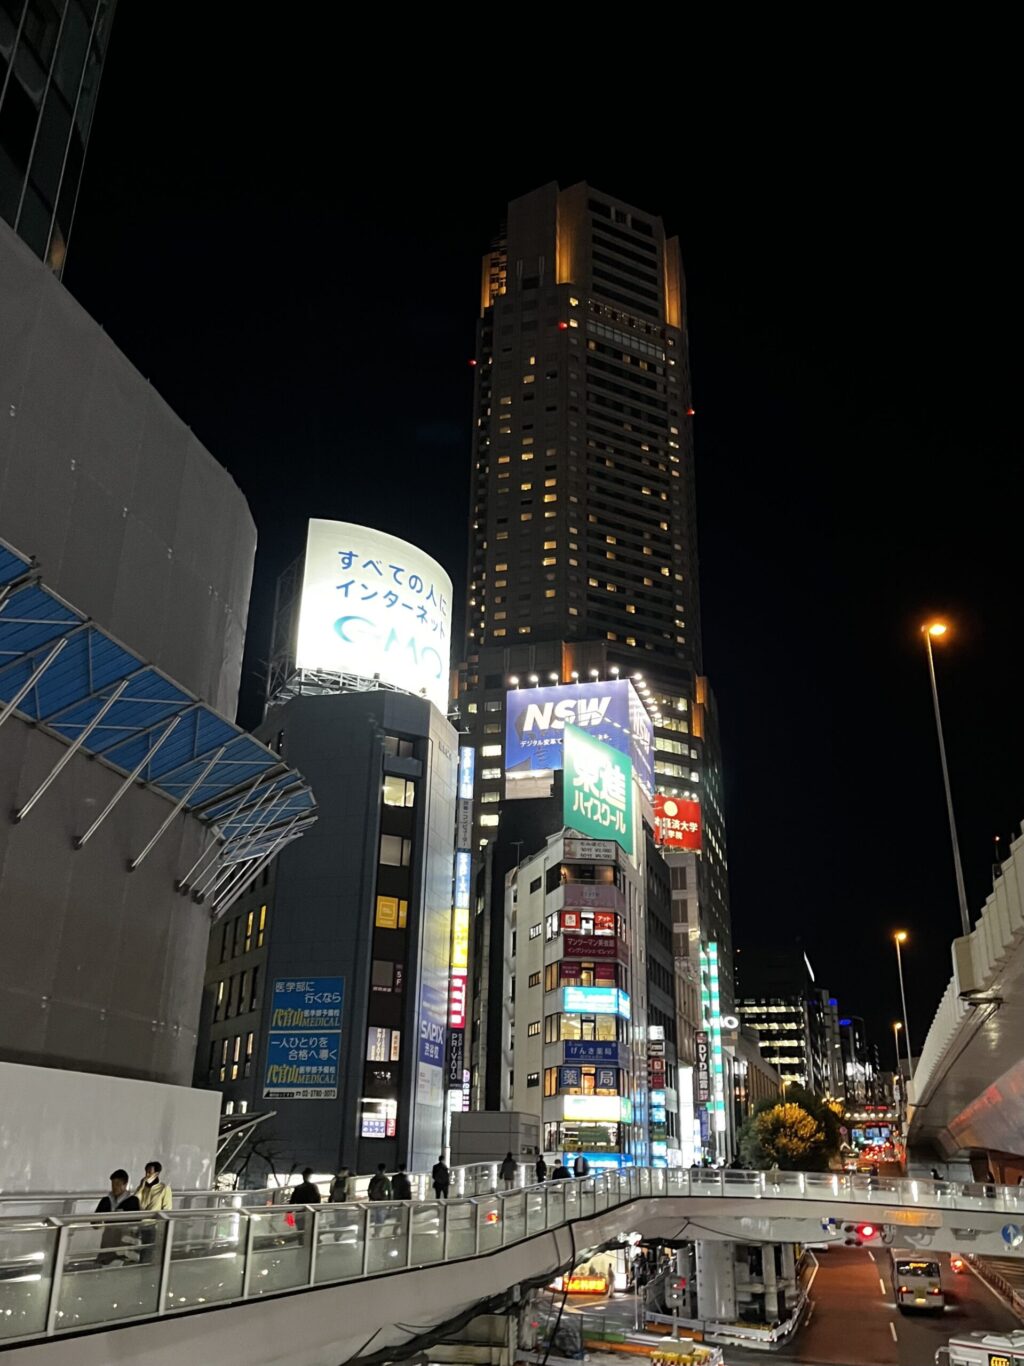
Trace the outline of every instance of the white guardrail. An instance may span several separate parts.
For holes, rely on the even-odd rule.
[[[710,1197],[808,1201],[836,1199],[867,1205],[897,1205],[1022,1214],[1024,1191],[1012,1188],[832,1173],[759,1172],[629,1167],[582,1178],[531,1185],[533,1166],[519,1168],[518,1187],[497,1192],[497,1163],[453,1169],[450,1199],[293,1206],[269,1203],[283,1192],[207,1192],[212,1203],[158,1213],[0,1217],[0,1348],[13,1342],[165,1315],[478,1256],[574,1220],[646,1197]],[[427,1178],[417,1175],[414,1188],[422,1191]]]

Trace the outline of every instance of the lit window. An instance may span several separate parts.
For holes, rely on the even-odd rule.
[[[480,825],[483,827],[497,827],[499,823],[499,818],[498,814],[485,814],[480,817]]]
[[[632,614],[636,614],[636,606],[633,604],[627,604],[625,609],[627,613]]]
[[[501,637],[507,634],[506,628],[502,627],[501,628],[497,628],[492,631],[492,634],[497,637]]]
[[[527,384],[531,384],[535,382],[535,376],[531,374],[523,376],[523,385]]]
[[[544,542],[543,547],[546,550],[555,549],[557,546],[557,540],[548,540]]]
[[[531,626],[519,626],[517,629],[518,633],[524,635],[531,633]]]
[[[507,616],[506,611],[502,610],[500,611],[495,611],[493,615],[495,620],[505,620]]]
[[[482,770],[480,775],[481,781],[496,780],[501,778],[502,770],[500,767],[490,767]]]
[[[545,591],[545,598],[554,598],[556,595],[556,589],[549,589]]]
[[[529,1024],[527,1032],[529,1038],[539,1036],[541,1029],[541,1021],[534,1021]]]
[[[502,746],[499,744],[492,744],[490,745],[484,745],[481,749],[481,757],[500,757],[502,753]]]
[[[526,522],[532,520],[532,512],[526,512],[520,514],[520,522]]]
[[[495,565],[495,572],[502,572],[507,571],[508,567],[508,563],[499,563]]]
[[[529,461],[533,459],[533,453],[525,451],[521,453],[521,461]]]
[[[543,503],[551,503],[557,501],[557,494],[548,493],[543,496]]]
[[[244,950],[248,952],[252,946],[252,940],[254,921],[254,911],[249,910],[246,920],[246,926]]]
[[[391,775],[386,775],[384,780],[383,795],[384,804],[388,806],[408,808],[414,806],[415,796],[415,783],[408,779]]]
[[[497,531],[496,539],[500,541],[508,539],[509,534],[507,530]]]
[[[375,924],[379,927],[393,929],[405,929],[407,923],[408,901],[400,898],[378,895],[376,899]]]
[[[528,481],[520,484],[521,491],[527,491],[531,490],[533,486],[532,482]]]
[[[499,401],[499,405],[506,406],[511,405],[512,399],[510,395],[500,396]]]
[[[411,853],[411,840],[396,835],[382,834],[380,840],[380,856],[379,861],[382,865],[408,867],[410,863]]]

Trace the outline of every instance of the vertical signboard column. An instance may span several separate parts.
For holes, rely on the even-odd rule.
[[[456,812],[456,842],[452,909],[447,1024],[445,1138],[447,1146],[451,1113],[466,1108],[467,1086],[465,1063],[465,1041],[470,913],[472,886],[472,809],[475,775],[475,749],[467,746],[459,750],[458,788]]]

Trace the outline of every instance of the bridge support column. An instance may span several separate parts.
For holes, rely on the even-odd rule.
[[[698,1313],[700,1318],[733,1322],[737,1316],[735,1273],[733,1264],[734,1244],[726,1241],[696,1240],[697,1289]]]

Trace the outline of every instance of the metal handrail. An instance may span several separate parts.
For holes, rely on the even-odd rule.
[[[580,1178],[526,1184],[531,1169],[522,1167],[518,1178],[524,1183],[511,1190],[481,1190],[444,1201],[396,1201],[250,1207],[230,1204],[155,1212],[0,1218],[0,1266],[18,1267],[31,1262],[33,1276],[0,1278],[0,1292],[25,1280],[47,1281],[46,1294],[32,1305],[38,1321],[19,1333],[19,1311],[0,1315],[0,1346],[117,1322],[140,1321],[204,1306],[233,1304],[268,1293],[298,1292],[316,1285],[341,1284],[374,1275],[469,1258],[527,1239],[542,1231],[647,1197],[704,1197],[810,1201],[832,1198],[851,1203],[1022,1214],[1024,1195],[1018,1188],[842,1174],[626,1167]],[[118,1312],[91,1318],[81,1307],[88,1299],[78,1281],[68,1301],[74,1312],[62,1310],[62,1287],[103,1267],[98,1285],[111,1287]],[[186,1293],[188,1285],[172,1284],[178,1271],[201,1270],[210,1258],[217,1260],[218,1289],[234,1276],[238,1291]],[[496,1164],[458,1169],[460,1187],[488,1183]],[[341,1248],[348,1252],[354,1269],[341,1275],[321,1274],[321,1265]],[[137,1238],[91,1246],[110,1225],[137,1230]],[[253,1279],[256,1260],[262,1256],[260,1278],[285,1268],[286,1282]],[[299,1252],[297,1274],[288,1281],[288,1251]],[[132,1279],[131,1272],[150,1264],[156,1272]],[[124,1313],[135,1297],[140,1312]],[[18,1251],[27,1238],[33,1246]]]

